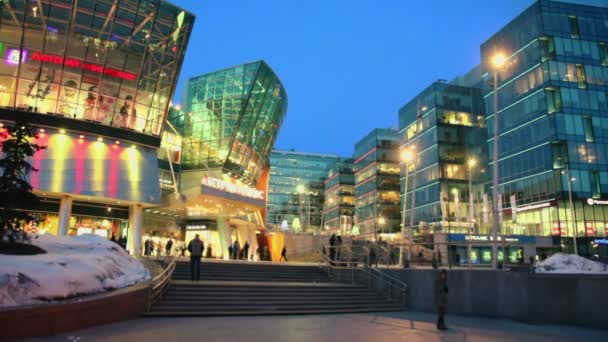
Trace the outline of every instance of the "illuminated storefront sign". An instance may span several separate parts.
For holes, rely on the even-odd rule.
[[[599,200],[590,198],[588,199],[587,200],[587,204],[592,205],[608,205],[608,200]]]
[[[134,74],[110,68],[105,68],[101,65],[97,64],[84,62],[78,59],[72,58],[65,58],[61,56],[39,53],[41,52],[35,52],[31,57],[32,60],[41,62],[45,62],[73,68],[79,68],[93,72],[107,75],[111,77],[119,78],[127,80],[135,80],[136,75]],[[7,62],[8,60],[8,53],[7,55]],[[22,59],[23,62],[26,59]]]
[[[517,212],[523,212],[525,211],[539,209],[548,207],[553,206],[555,206],[555,201],[549,201],[551,202],[547,202],[535,204],[519,207],[514,210]]]
[[[594,238],[593,243],[603,245],[608,245],[608,239],[595,239]]]
[[[21,63],[25,63],[27,59],[28,53],[29,51],[26,49],[22,49],[11,48],[7,49],[5,60],[5,64],[14,65],[18,65],[20,64],[19,57],[21,54]]]
[[[207,230],[207,226],[205,225],[196,224],[194,225],[186,225],[186,230]]]
[[[494,241],[493,236],[481,235],[477,235],[457,234],[449,234],[448,239],[455,242],[459,241],[488,242]],[[536,243],[536,236],[511,235],[509,236],[498,236],[498,241],[521,243],[527,243],[532,244]]]
[[[235,183],[231,183],[220,179],[204,176],[202,180],[202,185],[210,187],[216,189],[239,195],[256,199],[263,199],[263,192],[259,190]]]

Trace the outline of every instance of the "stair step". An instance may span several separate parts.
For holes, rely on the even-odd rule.
[[[319,304],[317,305],[312,304],[292,305],[280,305],[240,306],[226,306],[222,305],[214,306],[197,307],[179,306],[157,306],[153,308],[153,312],[192,312],[235,311],[274,311],[279,312],[293,310],[330,310],[334,309],[349,310],[381,308],[398,308],[398,305],[387,303],[380,303],[382,304],[368,305],[364,307],[360,305],[332,304],[328,305]]]

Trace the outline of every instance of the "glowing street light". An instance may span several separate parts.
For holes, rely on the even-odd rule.
[[[498,151],[499,141],[498,100],[498,72],[504,68],[507,61],[507,57],[500,53],[498,53],[491,58],[494,74],[494,94],[493,98],[494,110],[494,128],[493,151],[493,186],[492,190],[493,206],[493,232],[494,238],[492,244],[492,268],[496,270],[497,266],[498,249],[497,247],[499,224],[500,226],[498,208]]]
[[[405,164],[405,176],[404,195],[402,211],[401,235],[401,239],[399,259],[399,266],[403,267],[404,263],[403,256],[404,256],[403,249],[404,245],[405,227],[406,219],[407,197],[408,190],[409,170],[409,165],[414,159],[414,147],[410,147],[405,149],[401,153],[401,159]],[[411,245],[413,241],[412,231],[410,230],[408,235],[409,239],[409,244],[407,261],[411,260]],[[413,218],[413,209],[411,214]]]

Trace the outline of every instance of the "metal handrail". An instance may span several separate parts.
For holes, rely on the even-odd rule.
[[[178,259],[174,256],[169,259],[167,267],[159,274],[153,278],[151,287],[150,288],[150,293],[148,303],[148,309],[155,303],[160,300],[169,286],[171,278],[175,269],[176,265],[176,259]]]
[[[332,277],[332,272],[338,269],[345,269],[351,271],[351,283],[355,284],[355,271],[362,272],[368,276],[368,287],[372,288],[374,278],[386,284],[387,288],[387,299],[391,300],[393,296],[392,295],[394,290],[401,295],[401,304],[405,306],[407,286],[406,283],[398,279],[376,269],[370,267],[368,263],[364,263],[362,268],[355,267],[360,263],[359,261],[339,260],[333,260],[327,255],[320,253],[320,260],[325,267],[329,277]]]

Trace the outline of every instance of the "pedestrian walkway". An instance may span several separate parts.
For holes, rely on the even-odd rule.
[[[46,339],[34,339],[30,341],[143,341],[149,342],[192,341],[240,341],[257,342],[288,341],[292,342],[309,341],[347,341],[351,342],[366,341],[406,341],[410,342],[425,341],[591,341],[608,341],[608,330],[599,330],[565,326],[547,325],[534,325],[510,321],[458,316],[447,316],[447,324],[450,329],[444,333],[435,330],[434,315],[428,313],[392,312],[361,314],[288,316],[238,317],[223,317],[149,318],[133,320],[76,332]]]

